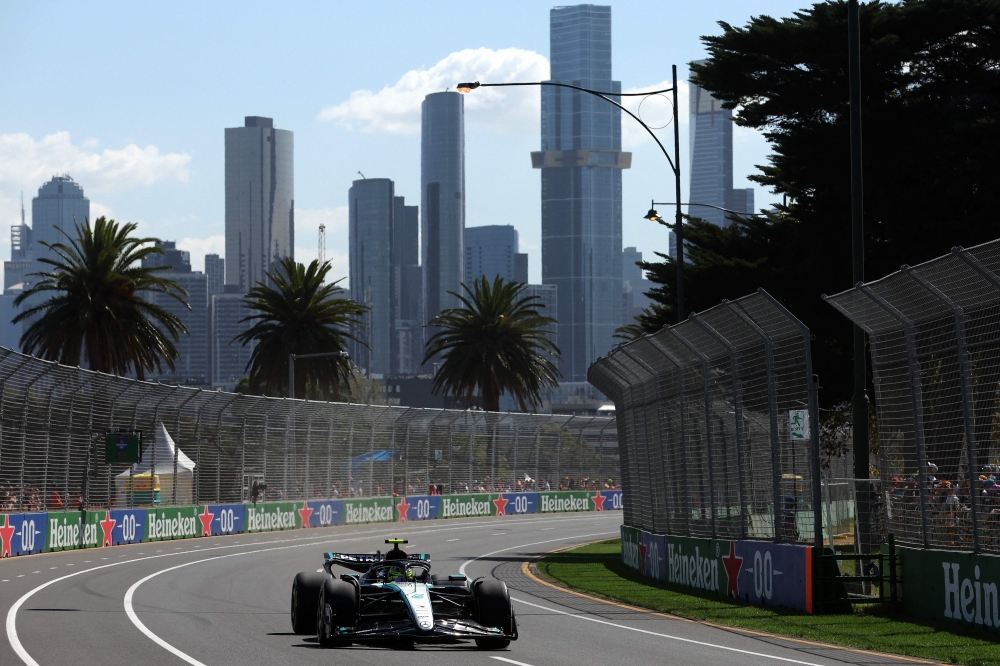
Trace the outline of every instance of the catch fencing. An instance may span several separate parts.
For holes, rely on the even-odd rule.
[[[419,495],[442,493],[593,490],[617,487],[619,474],[615,418],[390,407],[257,397],[138,381],[56,364],[0,348],[0,511],[41,511],[87,507],[122,507],[153,501],[159,483],[159,504],[170,505],[326,498]],[[138,469],[128,464],[104,464],[104,437],[109,429],[142,430],[145,452]],[[251,498],[255,485],[262,492]]]
[[[778,542],[822,542],[816,388],[812,373],[809,330],[767,293],[762,291],[690,316],[686,321],[622,345],[590,367],[587,379],[615,401],[626,525],[657,534],[711,538],[772,540]]]
[[[898,543],[920,547],[1000,552],[1000,422],[1000,240],[969,249],[955,248],[949,254],[916,267],[903,266],[899,272],[825,299],[868,333],[876,393],[880,475],[886,527]]]

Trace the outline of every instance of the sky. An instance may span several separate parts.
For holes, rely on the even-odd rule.
[[[544,80],[548,75],[550,2],[255,2],[85,3],[0,0],[0,230],[0,258],[10,259],[8,226],[19,223],[22,191],[30,224],[32,196],[54,174],[68,174],[81,184],[91,202],[91,213],[139,223],[140,233],[176,242],[191,253],[194,270],[201,270],[205,253],[224,253],[224,128],[242,126],[244,115],[272,116],[276,127],[295,132],[295,258],[307,262],[316,257],[319,223],[327,224],[326,250],[334,279],[348,275],[347,198],[351,182],[361,176],[391,178],[409,204],[419,204],[420,160],[420,103],[424,96],[467,80],[503,82]],[[466,98],[466,225],[512,224],[519,230],[521,251],[529,254],[529,281],[541,282],[540,172],[531,168],[530,152],[540,148],[538,89],[477,90]],[[742,26],[754,15],[787,16],[808,4],[807,0],[628,1],[612,4],[613,77],[629,92],[669,87],[672,63],[679,68],[682,186],[688,190],[686,63],[706,56],[699,36],[719,33],[718,20]],[[667,230],[642,218],[652,200],[673,201],[673,177],[666,160],[638,124],[623,116],[623,149],[633,152],[632,168],[623,175],[623,246],[636,246],[648,260],[667,247]],[[737,127],[734,133],[734,187],[751,187],[746,177],[767,160],[768,144],[758,133]],[[669,147],[672,142],[668,99],[655,97],[644,103],[639,113]],[[774,195],[756,186],[756,207],[768,206]]]

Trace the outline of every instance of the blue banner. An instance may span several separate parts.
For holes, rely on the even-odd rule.
[[[738,587],[740,598],[749,603],[778,606],[811,612],[811,601],[807,592],[812,586],[810,564],[811,548],[806,546],[779,544],[754,541],[735,541],[735,554],[741,561]]]
[[[667,567],[666,556],[667,550],[666,537],[643,531],[640,552],[643,576],[665,583],[667,577]]]
[[[303,518],[309,518],[302,521],[303,527],[307,526],[311,528],[340,525],[342,521],[342,509],[343,505],[342,500],[313,500],[305,502]]]
[[[9,557],[43,552],[46,543],[45,534],[47,517],[47,513],[30,513],[26,514],[6,514],[0,518],[0,557]]]
[[[245,530],[245,512],[246,508],[244,504],[216,504],[203,506],[198,514],[199,524],[199,536],[216,536],[230,534],[242,534]]]
[[[104,519],[99,522],[100,528],[101,546],[106,546],[137,543],[143,542],[145,534],[145,528],[147,516],[147,510],[142,508],[124,509],[107,511]]]
[[[602,490],[598,492],[604,499],[601,510],[623,510],[623,496],[621,490]]]
[[[519,493],[503,493],[500,498],[497,515],[511,515],[534,514],[538,512],[538,493],[532,492],[521,492]]]
[[[411,521],[437,519],[439,516],[441,500],[441,496],[437,495],[424,495],[420,496],[411,496],[403,498],[396,506],[399,521]]]

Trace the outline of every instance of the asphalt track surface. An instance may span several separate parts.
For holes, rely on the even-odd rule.
[[[317,529],[161,542],[29,556],[0,561],[0,610],[7,623],[0,649],[0,665],[80,666],[86,664],[129,666],[246,664],[251,665],[330,664],[515,666],[681,664],[897,664],[915,661],[724,629],[629,609],[555,589],[526,574],[524,563],[556,548],[618,536],[621,512],[543,515]],[[292,635],[288,610],[291,580],[298,571],[317,571],[324,551],[367,552],[385,548],[383,539],[396,536],[410,538],[409,552],[430,552],[436,573],[464,571],[471,577],[493,576],[508,582],[518,621],[520,639],[503,651],[479,651],[473,645],[417,646],[414,650],[361,646],[335,650],[320,650],[314,638]]]

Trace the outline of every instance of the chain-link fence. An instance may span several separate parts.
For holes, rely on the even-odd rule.
[[[812,377],[809,330],[763,290],[757,293],[690,316],[687,321],[623,345],[592,365],[587,378],[616,402],[626,524],[655,533],[704,537],[767,539],[781,542],[822,541],[816,389]]]
[[[619,477],[617,434],[613,418],[389,407],[256,397],[137,381],[55,364],[0,348],[0,511],[52,510],[61,508],[126,506],[144,492],[151,499],[159,483],[161,505],[248,501],[254,483],[267,486],[262,499],[300,499],[418,494],[433,492],[571,490],[617,488]],[[104,438],[108,429],[135,429],[143,432],[145,477],[129,464],[104,464]]]
[[[912,268],[904,265],[898,273],[827,298],[828,302],[868,332],[876,392],[881,483],[887,531],[894,533],[897,543],[926,547],[1000,552],[1000,441],[1000,240],[968,249],[956,248],[948,255]]]

